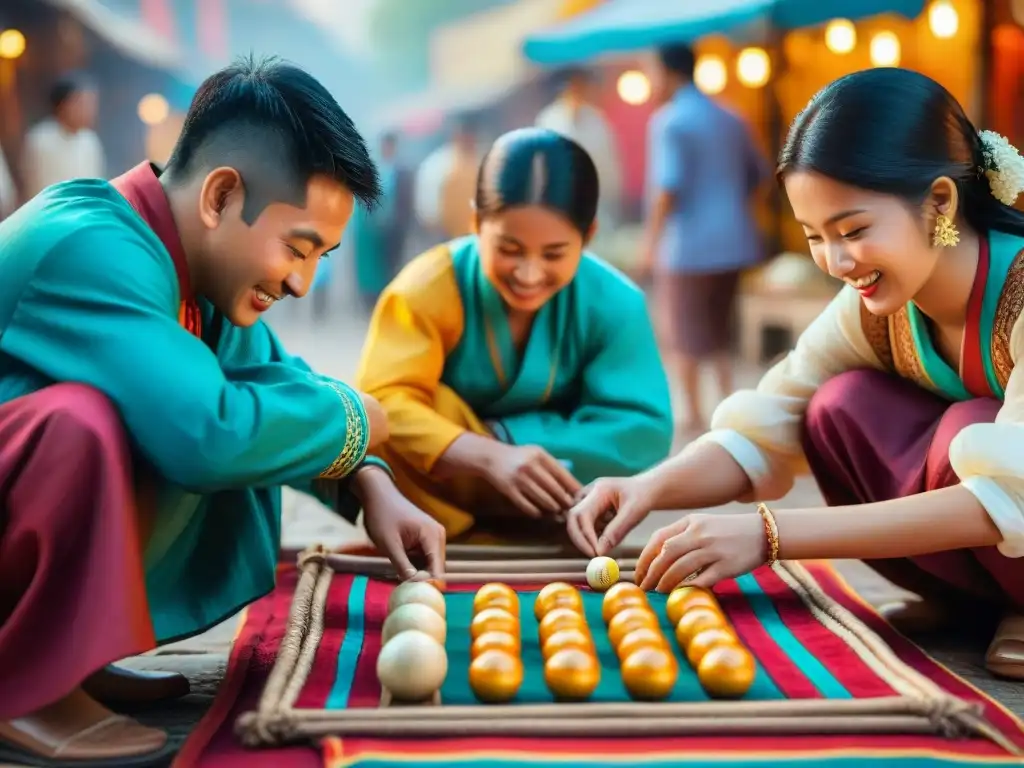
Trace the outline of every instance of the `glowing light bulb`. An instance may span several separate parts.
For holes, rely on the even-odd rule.
[[[872,64],[877,67],[894,67],[899,65],[901,54],[901,44],[896,34],[890,31],[881,31],[872,38],[870,48],[870,55]]]
[[[138,104],[137,111],[140,120],[147,125],[152,126],[158,125],[166,120],[170,112],[168,103],[164,97],[160,94],[152,93],[143,97]]]
[[[711,95],[719,94],[725,89],[728,79],[728,73],[725,63],[719,56],[711,55],[700,56],[696,64],[694,72],[694,81],[700,90],[705,93]]]
[[[949,0],[938,0],[930,6],[928,15],[930,28],[935,37],[942,39],[948,39],[955,36],[959,27],[959,17],[956,9]]]
[[[844,19],[836,19],[828,24],[825,31],[825,43],[829,50],[835,54],[844,55],[850,53],[856,47],[857,37],[856,28],[851,21]]]
[[[737,77],[742,84],[750,88],[761,88],[769,81],[771,73],[771,63],[767,52],[760,48],[747,48],[740,53],[737,62]]]
[[[651,85],[649,79],[642,72],[631,70],[621,74],[617,82],[617,92],[622,101],[631,105],[641,105],[647,102],[651,95]]]
[[[24,54],[26,47],[26,40],[23,34],[19,30],[13,29],[6,29],[0,33],[0,58],[10,60],[16,60]]]

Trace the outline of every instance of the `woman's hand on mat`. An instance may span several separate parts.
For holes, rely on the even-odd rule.
[[[537,446],[510,446],[495,442],[491,448],[485,475],[489,483],[527,516],[538,519],[547,516],[553,516],[566,512],[573,504],[575,495],[582,487],[578,480],[557,460],[546,451]]]
[[[389,558],[403,580],[412,578],[420,571],[412,563],[411,556],[419,555],[424,559],[431,577],[440,580],[444,579],[446,535],[444,527],[405,498],[385,472],[373,468],[360,473],[362,482],[360,496],[363,504],[364,526],[368,536],[375,547]]]
[[[599,479],[587,487],[578,501],[568,514],[567,531],[570,538],[579,550],[590,557],[605,555],[618,546],[628,533],[648,515],[656,501],[656,490],[645,474],[629,478],[605,478]]]
[[[719,581],[743,575],[755,569],[767,560],[767,539],[763,520],[758,513],[728,514],[695,513],[687,515],[676,522],[655,532],[638,559],[636,570],[636,582],[645,590],[668,592],[683,583],[709,588]]]
[[[369,440],[368,449],[372,449],[384,443],[389,437],[389,427],[387,414],[383,407],[377,399],[364,393],[359,393],[366,414],[369,431]]]

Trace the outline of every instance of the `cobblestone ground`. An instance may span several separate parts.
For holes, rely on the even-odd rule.
[[[125,666],[179,670],[192,678],[194,694],[173,707],[137,714],[142,720],[168,729],[176,741],[182,741],[209,704],[220,680],[238,620],[232,619],[203,635],[182,643],[162,648],[150,655],[125,661]],[[365,320],[348,307],[355,304],[345,296],[334,296],[325,320],[314,319],[310,301],[296,302],[294,307],[283,306],[274,310],[275,316],[270,318],[290,351],[301,356],[317,369],[342,379],[352,379],[365,330]],[[360,531],[339,519],[310,498],[286,490],[283,530],[283,546],[300,547],[314,543],[334,545],[362,536]],[[927,644],[928,649],[941,660],[1024,715],[1024,685],[993,681],[981,667],[985,639],[980,636],[972,638],[938,638]],[[858,562],[843,561],[837,565],[847,579],[867,600],[877,605],[902,596],[901,592]],[[802,480],[779,505],[793,507],[821,504],[821,499],[812,482]],[[660,512],[653,515],[626,540],[630,544],[642,544],[653,531],[675,518],[678,513]],[[750,386],[756,382],[762,371],[749,366],[741,366],[737,373],[737,387]]]

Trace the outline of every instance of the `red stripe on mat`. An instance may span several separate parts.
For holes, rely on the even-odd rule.
[[[787,698],[794,699],[824,698],[820,692],[798,666],[776,643],[757,617],[749,601],[733,579],[717,584],[714,590],[724,611],[742,641],[754,654],[776,686]],[[817,656],[815,648],[809,646],[808,651]]]
[[[453,763],[477,753],[499,753],[519,755],[525,765],[531,760],[548,761],[555,756],[571,755],[598,760],[609,757],[632,756],[631,766],[643,765],[645,760],[654,760],[663,755],[686,755],[692,760],[694,753],[713,754],[727,766],[749,765],[748,760],[781,755],[806,758],[820,752],[822,760],[848,754],[865,754],[879,759],[908,758],[926,753],[939,759],[980,758],[988,765],[1020,765],[1019,758],[1012,757],[990,742],[979,740],[949,742],[941,737],[876,735],[868,736],[809,736],[752,737],[733,736],[656,739],[610,739],[597,736],[591,739],[556,739],[442,738],[431,740],[394,739],[390,740],[352,738],[338,739],[329,748],[335,760],[343,754],[347,763],[355,762],[361,757],[383,754],[411,762],[424,758],[451,757]]]
[[[172,768],[322,768],[323,760],[318,748],[311,746],[253,750],[244,747],[234,735],[234,722],[243,713],[255,709],[282,640],[298,576],[292,564],[279,571],[278,584],[272,593],[252,604],[243,619],[244,624],[233,645],[224,679],[209,710],[190,735],[172,764]]]
[[[1015,744],[1024,749],[1024,723],[996,701],[947,669],[929,656],[921,649],[898,632],[857,596],[830,564],[822,562],[804,563],[804,565],[827,595],[840,605],[850,611],[880,637],[899,657],[903,662],[935,682],[945,690],[957,697],[983,703],[987,720]]]
[[[769,567],[755,571],[755,577],[763,591],[770,596],[781,619],[794,636],[833,676],[855,698],[871,698],[897,695],[896,691],[881,678],[845,641],[823,625],[785,581]]]
[[[333,577],[325,609],[324,635],[316,652],[311,672],[295,704],[296,708],[305,709],[323,709],[336,677],[340,650],[347,628],[349,619],[347,604],[354,577],[349,574],[338,574]]]

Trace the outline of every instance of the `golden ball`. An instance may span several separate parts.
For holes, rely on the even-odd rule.
[[[489,583],[482,586],[474,595],[473,610],[474,614],[491,607],[500,608],[507,611],[515,616],[519,615],[519,599],[517,593],[507,585],[499,583]]]
[[[557,698],[567,700],[583,700],[592,695],[600,680],[600,666],[596,658],[591,654],[576,648],[567,648],[552,655],[544,664],[544,676],[547,686]]]
[[[486,703],[508,702],[514,697],[523,683],[524,671],[522,662],[516,655],[491,648],[473,659],[469,667],[469,684],[477,698]]]
[[[625,636],[631,632],[642,627],[657,630],[658,626],[657,618],[649,608],[631,607],[622,610],[614,615],[608,626],[608,637],[613,647],[617,648]]]
[[[651,700],[662,700],[669,696],[678,678],[678,664],[668,648],[640,647],[622,661],[621,670],[623,682],[628,692],[634,699]]]
[[[698,607],[685,612],[676,626],[675,633],[679,645],[685,650],[696,635],[705,630],[715,628],[728,628],[728,624],[722,614],[715,610],[704,607]]]
[[[520,627],[518,619],[512,614],[499,608],[487,608],[474,616],[470,625],[470,635],[473,640],[486,633],[494,631],[503,632],[520,636]]]
[[[596,653],[592,638],[584,630],[573,628],[558,631],[550,635],[542,644],[542,653],[545,660],[559,651],[569,648],[575,648],[592,654]]]
[[[690,586],[682,586],[673,590],[667,599],[666,608],[667,615],[673,626],[677,625],[685,612],[694,607],[705,607],[721,611],[718,603],[714,596],[708,591],[701,588]]]
[[[664,636],[660,631],[646,627],[641,627],[630,632],[623,637],[616,649],[619,659],[624,659],[640,648],[647,647],[664,648],[668,651],[668,645]]]
[[[694,636],[686,648],[686,656],[691,666],[696,670],[702,659],[712,648],[726,644],[739,645],[738,639],[730,629],[722,628],[711,628],[703,631]]]
[[[499,650],[517,656],[521,653],[521,640],[518,633],[514,634],[500,631],[487,631],[475,638],[472,642],[470,654],[473,658],[489,650]]]
[[[709,695],[715,698],[737,698],[745,695],[753,683],[756,673],[756,663],[751,653],[739,645],[723,644],[710,649],[703,657],[697,669],[698,678],[702,686]]]
[[[549,637],[557,632],[568,629],[578,629],[583,631],[587,630],[585,619],[580,613],[568,608],[556,608],[544,615],[539,624],[539,638],[542,645],[546,642]]]
[[[539,593],[534,604],[535,617],[540,620],[549,612],[557,608],[567,608],[582,613],[583,609],[582,597],[577,589],[571,585],[563,582],[555,582],[545,586]]]
[[[646,595],[636,584],[629,582],[618,582],[606,591],[602,603],[602,618],[607,624],[615,614],[626,607],[645,607],[649,605]]]

